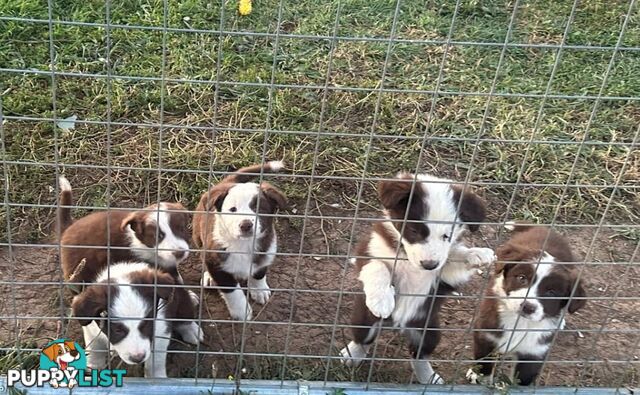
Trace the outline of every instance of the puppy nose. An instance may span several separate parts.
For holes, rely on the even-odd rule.
[[[70,355],[74,357],[78,355],[79,354],[77,350],[70,350]]]
[[[177,260],[181,260],[185,258],[187,254],[187,250],[181,249],[179,250],[173,251],[172,253]]]
[[[144,352],[140,352],[142,353],[132,354],[130,356],[130,360],[135,364],[141,363],[145,359],[146,355]]]
[[[434,260],[424,260],[420,261],[420,263],[423,268],[427,270],[431,270],[435,269],[438,265],[438,262]]]
[[[243,233],[247,233],[251,231],[253,227],[253,223],[252,222],[248,220],[241,221],[240,228]]]
[[[523,315],[531,315],[535,313],[536,309],[535,305],[534,305],[531,303],[527,302],[523,302],[520,307],[521,311]]]

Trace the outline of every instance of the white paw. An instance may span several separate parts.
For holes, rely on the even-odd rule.
[[[270,289],[267,284],[266,288],[255,289],[251,289],[249,293],[250,293],[250,297],[255,301],[260,304],[265,304],[270,299],[271,293]]]
[[[183,325],[185,326],[180,327],[180,333],[184,341],[191,344],[196,344],[196,345],[204,340],[204,333],[201,328],[197,323],[193,322],[188,325]]]
[[[348,367],[355,367],[359,365],[366,356],[368,348],[369,347],[358,344],[353,341],[351,341],[347,346],[340,351],[340,355],[342,358],[340,359],[341,363]]]
[[[445,384],[445,382],[443,378],[437,373],[434,372],[430,382],[429,384]]]
[[[429,361],[425,360],[413,360],[412,364],[417,380],[422,384],[444,384],[444,381],[441,376],[434,371]]]
[[[366,295],[366,305],[373,315],[380,318],[388,318],[392,313],[395,307],[395,289],[393,286],[389,286],[388,288]]]
[[[470,384],[489,385],[493,385],[493,374],[487,375],[477,372],[474,368],[470,368],[466,373],[466,377]]]
[[[467,261],[470,265],[475,266],[481,266],[492,263],[496,260],[496,256],[493,250],[489,248],[470,248],[467,254]]]
[[[200,301],[198,294],[191,290],[189,290],[188,293],[193,304],[193,305],[197,307],[199,305]]]
[[[209,273],[208,271],[205,271],[201,280],[201,285],[206,287],[207,286],[213,286],[215,285],[213,279]]]
[[[253,314],[251,306],[247,303],[246,303],[244,307],[237,308],[232,310],[230,310],[230,313],[232,320],[240,321],[244,321],[244,320],[248,321],[252,319],[252,314]]]
[[[469,368],[466,373],[466,375],[465,375],[468,381],[472,384],[478,384],[481,376],[480,374],[475,372],[473,368]]]

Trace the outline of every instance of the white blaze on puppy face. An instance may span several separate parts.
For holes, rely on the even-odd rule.
[[[449,184],[443,183],[441,179],[425,176],[419,176],[420,183],[416,184],[411,204],[407,209],[406,204],[393,209],[387,209],[385,214],[392,219],[403,219],[407,213],[407,221],[404,225],[401,241],[410,262],[420,268],[431,270],[439,270],[445,263],[450,253],[451,247],[459,238],[464,230],[460,219],[456,214],[457,204],[454,198],[454,193]],[[402,223],[394,221],[394,225],[399,232],[402,228]],[[431,183],[427,181],[439,181]]]
[[[150,314],[152,308],[143,297],[130,286],[121,286],[110,307],[110,312],[111,320],[109,328],[109,337],[112,347],[126,364],[135,364],[145,362],[151,354],[152,341],[153,337],[153,322],[148,320],[142,320],[154,316]]]
[[[164,203],[161,206],[159,215],[152,213],[151,218],[157,221],[157,226],[162,235],[164,236],[158,245],[158,256],[163,261],[177,265],[188,257],[189,253],[189,245],[184,235],[178,235],[174,228],[178,226],[186,228],[186,224],[178,223],[180,221],[175,219],[176,214],[161,210],[170,210]]]
[[[220,230],[226,237],[234,239],[249,238],[253,238],[255,232],[257,237],[260,237],[265,231],[262,227],[256,213],[257,207],[256,203],[260,194],[260,189],[258,185],[254,183],[241,183],[230,188],[222,204],[221,210],[217,212],[216,219],[216,223]]]
[[[505,268],[505,274],[497,277],[494,286],[494,291],[499,296],[505,296],[506,298],[500,300],[499,304],[501,311],[509,312],[521,315],[522,318],[538,322],[546,318],[545,310],[542,302],[538,297],[547,295],[540,295],[540,285],[552,272],[554,257],[545,252],[541,257],[540,262],[532,262],[517,264],[513,264]]]
[[[129,220],[126,228],[132,248],[132,253],[140,259],[150,263],[157,261],[160,266],[167,267],[174,267],[187,258],[189,254],[187,223],[189,219],[188,215],[177,210],[174,204],[160,203],[159,207],[154,205],[147,208],[146,212],[140,213]]]

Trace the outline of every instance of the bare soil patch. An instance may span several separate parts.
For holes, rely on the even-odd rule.
[[[374,361],[372,370],[369,362],[356,369],[348,369],[325,356],[334,356],[350,339],[349,330],[341,326],[348,325],[353,295],[349,293],[340,296],[340,291],[359,291],[359,285],[353,269],[344,258],[321,256],[348,254],[351,230],[356,241],[368,228],[367,222],[341,219],[307,219],[301,248],[303,223],[283,218],[278,221],[279,251],[289,255],[279,257],[269,272],[268,281],[274,291],[271,299],[265,307],[254,304],[254,321],[243,324],[224,322],[230,318],[222,300],[215,291],[204,291],[202,314],[205,342],[198,348],[176,341],[172,343],[173,354],[169,357],[169,375],[175,377],[224,377],[241,375],[246,378],[367,381],[370,373],[372,381],[408,383],[412,378],[408,360],[409,354],[400,333],[387,329],[378,340],[375,356],[406,361]],[[630,261],[636,244],[621,237],[610,228],[603,228],[596,237],[589,262],[604,263],[584,266],[583,277],[586,281],[588,295],[592,297],[585,309],[567,318],[567,331],[560,333],[542,376],[542,383],[549,385],[612,386],[637,384],[638,339],[640,302],[636,291],[640,282],[640,269]],[[0,340],[3,345],[41,346],[50,338],[65,336],[82,341],[80,326],[74,321],[60,320],[66,313],[70,294],[59,285],[60,276],[56,250],[36,247],[14,247],[12,260],[7,249],[0,250],[0,271],[4,280],[15,279],[16,284],[3,284],[0,291],[4,296],[0,302]],[[443,339],[433,356],[435,369],[449,382],[464,383],[464,373],[472,363],[466,361],[472,359],[470,325],[488,277],[486,270],[460,289],[462,296],[447,301],[442,312]],[[594,228],[562,228],[570,240],[578,256],[584,257],[596,232]],[[193,285],[197,293],[202,267],[199,255],[195,253],[180,267],[186,284]],[[496,247],[505,234],[499,235],[494,226],[486,226],[471,242],[478,246]],[[340,208],[318,205],[312,215],[337,216],[354,215]],[[377,213],[366,208],[358,217],[375,218]],[[130,375],[142,375],[141,368],[130,369]],[[312,256],[296,256],[301,251]],[[238,365],[240,351],[243,357]]]

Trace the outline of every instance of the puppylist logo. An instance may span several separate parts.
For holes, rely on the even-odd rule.
[[[19,383],[26,387],[42,387],[47,383],[54,388],[97,387],[108,387],[112,386],[121,387],[126,373],[125,369],[103,370],[97,370],[93,369],[87,372],[87,363],[85,351],[78,343],[65,339],[57,339],[47,344],[41,351],[39,370],[8,370],[7,375],[7,387],[12,387]]]

